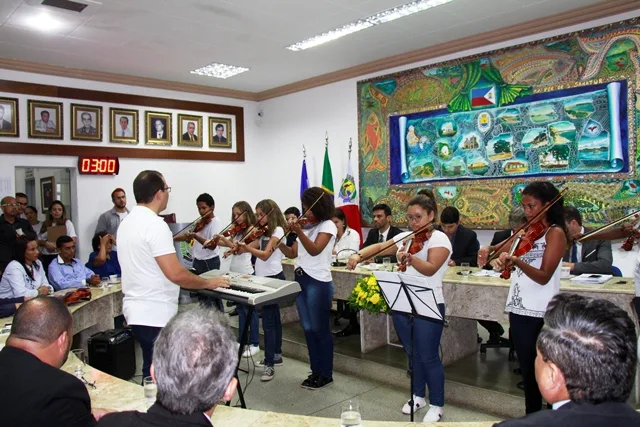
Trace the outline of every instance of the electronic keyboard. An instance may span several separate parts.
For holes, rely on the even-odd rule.
[[[197,291],[199,294],[211,297],[215,297],[236,302],[248,306],[258,306],[278,303],[278,302],[291,300],[295,298],[301,290],[300,286],[297,282],[230,272],[226,273],[222,273],[218,270],[212,270],[199,275],[204,279],[222,276],[229,277],[231,281],[229,288],[218,288],[214,290],[201,290]]]

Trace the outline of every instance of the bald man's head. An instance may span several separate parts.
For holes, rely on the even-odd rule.
[[[37,297],[26,302],[19,307],[13,319],[10,338],[16,338],[22,340],[34,342],[43,346],[48,346],[58,339],[63,332],[71,333],[72,329],[72,317],[64,302],[58,298],[44,297]]]

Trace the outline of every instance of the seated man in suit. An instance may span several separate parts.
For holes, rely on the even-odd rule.
[[[0,353],[0,401],[1,424],[9,426],[28,426],[32,427],[57,425],[78,427],[95,425],[96,420],[109,411],[91,407],[90,397],[85,386],[80,379],[59,369],[67,359],[72,340],[73,320],[64,302],[56,298],[38,297],[22,303],[14,316],[10,334],[4,347]]]
[[[97,424],[101,427],[188,426],[203,426],[211,427],[211,416],[220,400],[230,401],[235,393],[237,381],[234,377],[238,356],[235,338],[230,329],[217,310],[198,308],[178,314],[172,318],[161,331],[155,343],[151,373],[157,384],[157,401],[144,413],[133,411],[116,413],[107,415]]]
[[[449,206],[444,208],[440,216],[441,227],[443,232],[449,237],[452,245],[452,254],[449,262],[449,266],[461,265],[461,263],[466,262],[471,266],[477,266],[477,256],[480,246],[477,236],[475,232],[459,224],[460,216],[459,212],[455,207]]]
[[[626,403],[633,388],[638,358],[637,351],[637,340],[634,323],[626,312],[609,301],[562,293],[555,296],[549,304],[544,319],[544,327],[537,338],[537,357],[535,363],[536,379],[542,396],[554,409],[534,413],[522,418],[503,422],[495,425],[502,427],[535,426],[556,427],[600,427],[604,426],[613,427],[640,426],[640,414]]]
[[[571,274],[577,275],[584,274],[612,274],[612,250],[610,241],[606,240],[590,240],[583,243],[573,242],[570,248],[566,252],[563,258],[563,266],[571,268]],[[582,221],[580,212],[576,208],[566,206],[564,209],[565,223],[570,237],[587,233],[591,230],[585,229],[582,225]]]
[[[366,239],[362,246],[362,248],[378,243],[390,240],[402,231],[401,229],[391,225],[392,215],[391,208],[385,204],[377,204],[372,208],[373,216],[373,223],[374,227],[369,231]],[[391,262],[393,263],[397,262],[395,256],[392,256]],[[380,262],[382,261],[382,257],[377,257],[375,261]]]

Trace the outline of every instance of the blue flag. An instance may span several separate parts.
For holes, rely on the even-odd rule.
[[[307,161],[303,160],[300,184],[300,196],[301,198],[303,193],[308,187],[309,189],[309,183],[307,171],[306,162]]]

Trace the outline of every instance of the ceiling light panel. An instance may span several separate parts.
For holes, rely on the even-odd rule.
[[[249,68],[223,64],[217,63],[212,63],[210,64],[195,70],[191,71],[191,74],[195,74],[203,76],[225,79],[250,70]]]
[[[454,0],[416,0],[410,3],[386,10],[366,18],[351,22],[345,25],[335,29],[291,45],[286,48],[293,51],[299,51],[314,47],[359,31],[369,28],[373,26],[382,24],[436,7],[450,2]]]

